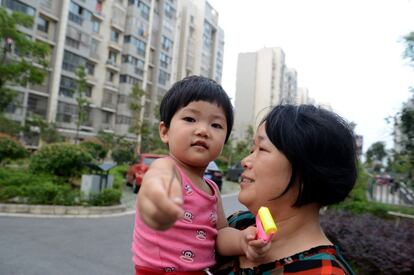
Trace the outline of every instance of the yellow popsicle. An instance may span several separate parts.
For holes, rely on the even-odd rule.
[[[268,208],[266,207],[260,207],[258,214],[262,224],[263,228],[263,229],[266,233],[267,234],[276,233],[277,231],[277,227]]]

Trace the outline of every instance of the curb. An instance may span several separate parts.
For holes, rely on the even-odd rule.
[[[15,204],[0,204],[0,214],[27,214],[24,216],[32,215],[65,216],[87,216],[106,215],[110,215],[122,213],[126,212],[127,208],[125,205],[105,206],[101,207],[93,206],[89,207],[81,206],[73,206],[51,205],[37,205]]]

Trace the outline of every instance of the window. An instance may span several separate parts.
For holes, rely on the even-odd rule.
[[[115,77],[116,73],[110,70],[108,70],[107,73],[107,78],[106,78],[108,82],[114,83],[115,79]]]
[[[167,85],[168,80],[169,82],[170,74],[167,73],[162,70],[160,70],[159,73],[159,77],[158,82],[163,85]]]
[[[142,22],[141,25],[140,23],[137,29],[137,34],[142,37],[146,37],[147,34],[146,27]]]
[[[93,97],[92,96],[92,86],[89,86],[89,84],[86,88],[85,92],[85,96],[89,98]]]
[[[119,36],[120,36],[119,32],[118,32],[113,29],[111,31],[111,41],[118,43],[119,41]]]
[[[99,21],[95,19],[93,19],[92,22],[92,31],[95,33],[99,33],[100,29],[100,21]]]
[[[91,42],[91,53],[93,53],[98,54],[99,50],[99,41],[95,39],[92,39]]]
[[[38,30],[43,32],[48,33],[49,22],[44,18],[40,16],[39,15],[37,22],[37,28]]]
[[[80,41],[79,41],[67,36],[66,39],[65,44],[76,49],[79,49],[80,45]]]
[[[46,117],[47,111],[47,98],[41,97],[36,95],[30,94],[28,98],[27,109],[29,113],[35,114],[39,115],[43,117]]]
[[[118,102],[119,104],[123,104],[127,103],[128,97],[129,96],[120,94],[119,96],[118,94]]]
[[[84,12],[84,8],[71,1],[70,3],[69,10],[69,20],[79,25],[82,25],[83,23],[84,17],[83,19]]]
[[[206,20],[204,23],[203,41],[204,48],[208,49],[212,46],[213,36],[213,28]]]
[[[102,122],[107,124],[111,123],[112,119],[112,113],[107,112],[103,111]]]
[[[95,65],[90,62],[87,62],[85,65],[85,69],[88,74],[90,75],[94,75],[94,67]]]
[[[145,55],[145,53],[146,43],[132,36],[128,35],[124,37],[124,43],[128,44],[129,43],[133,44],[137,49],[137,54],[138,54],[144,57]]]
[[[73,98],[74,96],[75,91],[77,87],[76,81],[73,79],[62,75],[60,83],[59,95],[65,96],[66,97]]]
[[[34,16],[35,14],[35,10],[34,8],[19,1],[15,0],[2,0],[0,3],[4,6],[9,9],[17,12],[21,12],[26,14],[30,16]]]
[[[147,20],[149,20],[149,14],[150,10],[149,6],[144,3],[142,2],[144,1],[138,1],[138,7],[140,11],[141,16]]]
[[[117,61],[117,59],[118,53],[114,51],[110,50],[108,54],[108,63],[113,64],[111,65],[116,65]]]
[[[126,125],[130,125],[131,123],[132,118],[127,116],[121,115],[117,115],[116,118],[116,124]]]
[[[171,19],[173,19],[173,18],[175,14],[175,8],[171,2],[169,1],[165,1],[164,7],[164,11],[166,16]]]
[[[64,70],[72,72],[75,72],[78,67],[83,66],[84,66],[86,71],[89,75],[93,75],[94,73],[94,64],[90,62],[85,58],[68,51],[65,50],[63,59],[63,63],[62,66]]]
[[[70,123],[72,122],[72,118],[77,116],[77,106],[73,104],[70,104],[62,102],[58,102],[58,108],[56,117],[56,121],[61,122]]]
[[[137,84],[141,86],[141,81],[138,81],[140,80],[129,75],[120,75],[120,82],[122,83],[126,83],[134,85],[138,85]]]
[[[169,51],[173,45],[173,41],[165,36],[162,36],[161,39],[161,44],[162,48],[166,51]]]
[[[171,61],[171,57],[170,57],[167,55],[161,52],[160,55],[160,66],[164,68],[168,68],[168,64],[169,65]]]

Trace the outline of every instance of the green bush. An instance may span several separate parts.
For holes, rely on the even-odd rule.
[[[19,201],[31,204],[45,204],[68,205],[76,204],[79,200],[80,194],[79,190],[73,189],[69,184],[65,183],[64,184],[55,177],[51,175],[43,174],[38,174],[34,175],[23,169],[11,169],[2,168],[0,171],[0,202],[9,202],[13,199],[18,198]]]
[[[358,177],[355,186],[346,200],[336,205],[329,207],[338,210],[344,210],[351,213],[356,214],[360,214],[369,213],[379,217],[384,217],[388,216],[387,211],[394,211],[403,213],[408,214],[414,214],[414,208],[398,205],[392,205],[371,201],[367,199],[368,182],[370,179],[368,175],[365,171],[362,166],[359,166]]]
[[[70,185],[66,184],[57,184],[50,182],[47,182],[39,184],[33,185],[26,185],[21,189],[23,190],[22,195],[26,198],[28,203],[31,204],[60,205],[74,205],[79,197],[79,191],[72,189]]]
[[[82,147],[96,160],[100,160],[105,158],[108,151],[104,145],[100,141],[96,140],[88,140],[83,142],[79,145]]]
[[[90,200],[89,199],[89,204],[97,206],[107,206],[120,204],[122,193],[120,190],[114,189],[104,189],[101,193],[92,194]]]
[[[127,147],[117,147],[119,148],[115,148],[112,152],[112,159],[118,164],[120,164],[129,163],[133,161],[135,157],[135,155],[132,149]]]
[[[25,169],[9,168],[0,168],[0,187],[15,186],[20,186],[28,184],[32,184],[34,185],[39,184],[43,182],[55,182],[56,180],[54,176],[45,174],[38,174],[34,175]]]
[[[4,134],[0,134],[0,164],[6,160],[8,159],[13,160],[26,157],[28,154],[27,150],[18,141],[13,138],[9,136]]]
[[[17,186],[7,186],[3,187],[0,187],[0,202],[7,202],[7,201],[16,197],[20,197],[22,193],[20,188]]]
[[[110,174],[114,177],[113,188],[115,189],[122,190],[126,176],[127,171],[128,169],[128,165],[126,164],[121,165],[117,166],[110,170]]]
[[[83,148],[78,145],[63,143],[57,143],[53,144],[47,145],[39,149],[31,158],[29,168],[32,173],[49,173],[58,176],[67,178],[80,176],[84,168],[84,164],[91,162],[92,158],[90,154]]]

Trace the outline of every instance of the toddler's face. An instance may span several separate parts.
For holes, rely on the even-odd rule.
[[[174,115],[170,123],[169,129],[161,121],[160,128],[160,135],[164,143],[168,143],[170,152],[175,158],[188,165],[198,167],[205,167],[208,163],[216,158],[220,154],[224,144],[227,132],[227,125],[224,110],[216,104],[204,101],[193,101],[186,106],[178,110]]]

